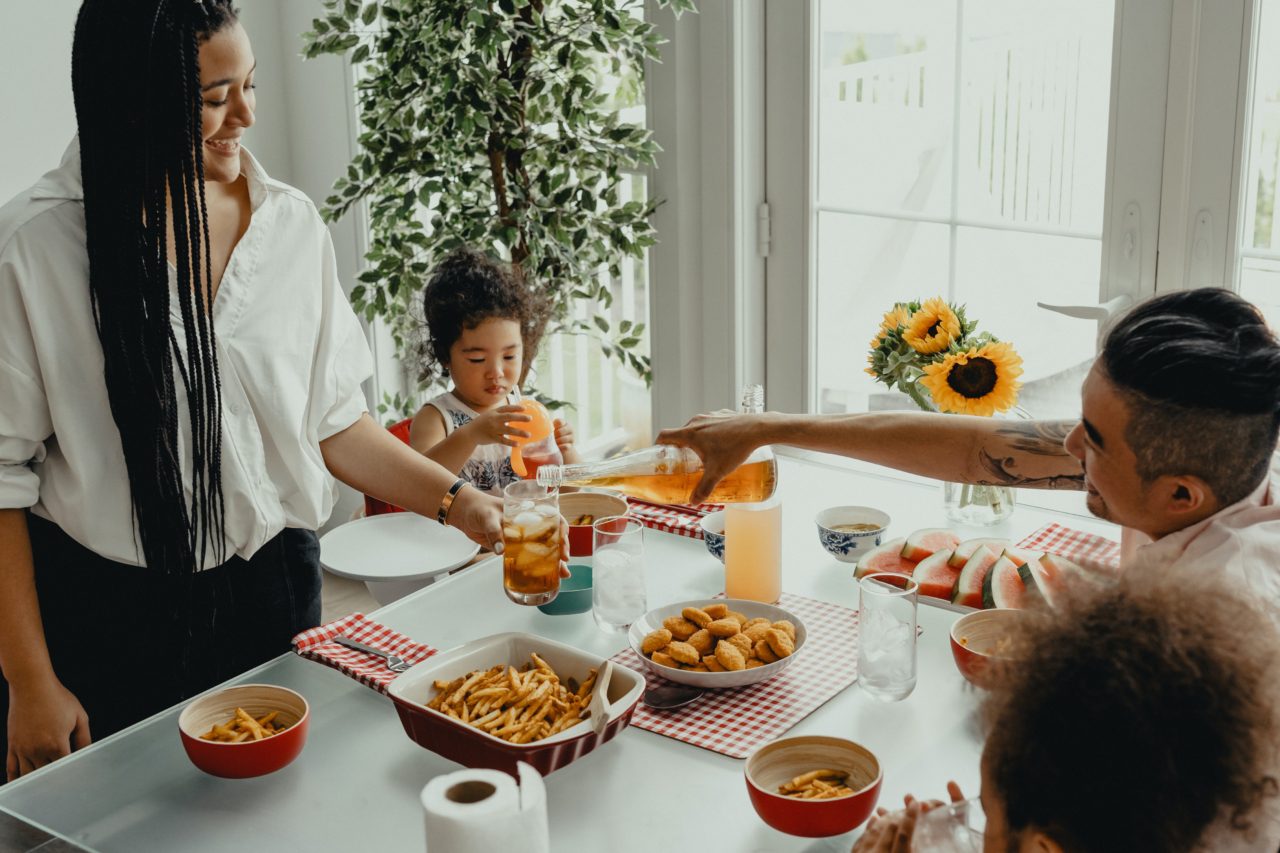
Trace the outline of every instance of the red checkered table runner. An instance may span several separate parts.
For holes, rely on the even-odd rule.
[[[388,685],[399,674],[388,669],[385,659],[342,646],[332,641],[334,637],[342,636],[399,656],[408,663],[417,663],[435,654],[437,650],[424,644],[419,643],[359,613],[354,613],[335,621],[303,632],[294,637],[292,642],[296,654],[334,668],[381,693],[386,694]]]
[[[656,504],[633,498],[629,498],[629,514],[640,519],[641,523],[650,528],[690,538],[703,539],[705,534],[700,525],[701,518],[710,513],[722,510],[725,505],[708,503],[696,505],[670,505]]]
[[[1120,562],[1120,544],[1103,536],[1070,528],[1051,522],[1019,542],[1017,548],[1054,554],[1090,567],[1103,567],[1118,570]]]
[[[710,691],[691,706],[663,712],[638,704],[630,725],[736,758],[744,758],[759,745],[779,736],[852,683],[856,677],[858,623],[856,610],[784,592],[777,605],[796,614],[806,625],[807,639],[797,660],[773,678],[741,688]],[[650,672],[630,647],[611,659],[644,674],[650,687],[669,683]]]

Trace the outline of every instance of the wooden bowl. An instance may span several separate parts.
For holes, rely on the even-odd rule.
[[[593,555],[593,528],[591,524],[581,525],[574,524],[575,520],[585,515],[590,515],[595,520],[610,517],[627,515],[628,503],[621,494],[605,490],[585,490],[568,492],[562,490],[559,496],[559,504],[560,512],[569,525],[569,545],[571,557],[587,557]]]
[[[290,689],[269,684],[249,684],[234,686],[197,698],[182,711],[178,723],[183,747],[194,765],[209,774],[226,778],[247,778],[265,775],[285,767],[296,758],[304,746],[309,726],[309,706],[304,697]],[[234,715],[238,707],[256,718],[277,710],[278,720],[289,726],[284,732],[259,740],[247,740],[237,743],[204,740],[200,736],[216,724],[226,724]]]
[[[775,740],[761,747],[748,757],[745,767],[745,778],[751,802],[757,813],[768,825],[782,832],[803,837],[828,837],[847,833],[866,821],[874,811],[882,785],[883,773],[877,758],[867,747],[845,739],[821,736],[800,736]],[[803,800],[778,794],[778,788],[795,777],[811,771],[828,768],[849,772],[847,786],[854,789],[854,793],[840,798]]]
[[[950,632],[950,645],[957,668],[965,679],[977,687],[984,688],[990,686],[993,676],[993,666],[1001,661],[1010,659],[1010,652],[999,649],[1002,643],[1008,643],[1014,628],[1022,615],[1021,611],[1013,609],[992,609],[972,612],[961,617],[953,625]]]

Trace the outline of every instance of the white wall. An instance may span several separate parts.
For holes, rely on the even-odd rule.
[[[74,133],[75,124],[70,79],[70,63],[72,36],[79,0],[12,0],[0,6],[0,50],[3,72],[0,76],[0,118],[4,125],[4,141],[0,164],[0,204],[34,183],[45,172],[55,167]]]

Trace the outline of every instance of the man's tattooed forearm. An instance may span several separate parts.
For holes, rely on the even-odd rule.
[[[1002,440],[989,443],[1000,446],[979,449],[979,462],[985,476],[977,482],[982,485],[1001,485],[1051,489],[1080,490],[1084,488],[1084,475],[1077,461],[1067,453],[1063,441],[1076,424],[1069,421],[1028,421],[1007,423],[995,431]],[[1062,471],[1031,476],[1018,472],[1029,460],[1022,458],[1028,455],[1044,460],[1058,458],[1062,463]],[[1041,461],[1033,467],[1045,468],[1045,462]]]
[[[996,430],[997,435],[1007,437],[1010,447],[1016,451],[1045,456],[1069,456],[1064,447],[1065,438],[1075,426],[1075,421],[1026,421],[1009,423]]]

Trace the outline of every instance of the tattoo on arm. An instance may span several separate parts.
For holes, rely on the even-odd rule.
[[[998,485],[1053,489],[1080,490],[1084,489],[1084,475],[1078,461],[1066,451],[1063,442],[1075,425],[1072,421],[1027,421],[1010,423],[996,430],[997,439],[979,449],[979,461],[984,477],[977,482],[982,485]],[[1036,468],[1052,468],[1055,461],[1061,461],[1060,470],[1042,470],[1033,475],[1022,471],[1029,463]]]

